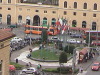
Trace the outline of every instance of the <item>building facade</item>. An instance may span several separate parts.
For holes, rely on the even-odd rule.
[[[0,75],[9,75],[9,68],[10,60],[9,62],[10,54],[10,42],[11,38],[15,36],[15,35],[9,32],[8,32],[1,30],[0,31]]]
[[[58,6],[50,5],[37,4],[23,3],[23,1],[21,0],[0,0],[0,23],[9,25],[12,24],[18,24],[23,25],[21,24],[37,25],[47,24],[51,25],[57,23],[55,22],[59,20],[60,19],[65,19],[67,20],[67,24],[71,26],[69,27],[75,27],[90,28],[92,30],[98,30],[96,29],[100,30],[100,25],[99,27],[100,21],[99,23],[100,17],[99,19],[100,15],[100,4],[99,0],[91,0],[93,1],[87,0],[59,0],[59,4]]]

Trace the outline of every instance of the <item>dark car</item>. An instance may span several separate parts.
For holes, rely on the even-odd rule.
[[[73,34],[71,35],[70,36],[70,37],[77,38],[82,38],[82,35],[80,34]]]

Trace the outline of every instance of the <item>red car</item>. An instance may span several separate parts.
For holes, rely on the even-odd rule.
[[[94,45],[97,46],[95,45],[100,46],[100,41],[94,41],[90,44],[93,45]]]
[[[98,71],[100,67],[100,63],[99,62],[95,62],[94,64],[93,62],[93,66],[92,64],[91,70]]]
[[[15,71],[16,69],[14,65],[9,65],[9,71]]]

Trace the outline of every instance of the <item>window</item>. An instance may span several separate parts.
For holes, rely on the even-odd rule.
[[[39,12],[39,10],[34,11],[37,12]]]
[[[67,13],[68,12],[64,11],[64,15],[67,15]]]
[[[64,4],[64,8],[67,8],[67,2],[65,0]]]
[[[73,15],[76,15],[76,12],[73,12]]]
[[[3,8],[1,7],[0,7],[1,10]]]
[[[2,22],[2,14],[0,14],[0,25]]]
[[[56,13],[56,11],[52,11],[52,13]]]
[[[22,11],[22,8],[19,8],[19,11]]]
[[[52,20],[51,24],[54,26],[56,23],[56,19],[54,18],[52,18]]]
[[[8,10],[11,10],[11,8],[8,8]]]
[[[22,23],[22,16],[20,14],[18,17],[18,23]]]
[[[96,14],[93,14],[93,17],[96,17]]]
[[[83,16],[86,16],[86,13],[83,13]]]
[[[2,3],[2,0],[0,0],[0,3]]]
[[[0,48],[3,48],[4,46],[4,44],[2,43]]]
[[[84,5],[83,9],[87,9],[87,3],[84,3]]]
[[[27,11],[30,11],[30,9],[27,9]]]
[[[82,24],[82,28],[86,28],[86,21],[83,21]]]
[[[44,12],[45,13],[47,13],[46,9]]]
[[[77,8],[77,2],[74,2],[74,8]]]
[[[96,30],[96,22],[92,22],[92,30]]]
[[[97,10],[97,4],[95,2],[94,6],[94,10]]]
[[[1,59],[0,61],[0,75],[2,75],[2,63],[3,63]]]
[[[11,3],[11,0],[8,0],[8,3]]]

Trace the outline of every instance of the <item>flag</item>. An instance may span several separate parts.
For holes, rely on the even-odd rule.
[[[62,19],[59,19],[60,24],[62,27],[63,23]]]
[[[63,33],[67,30],[67,26],[65,24],[64,27],[62,30],[62,34],[65,34]]]

